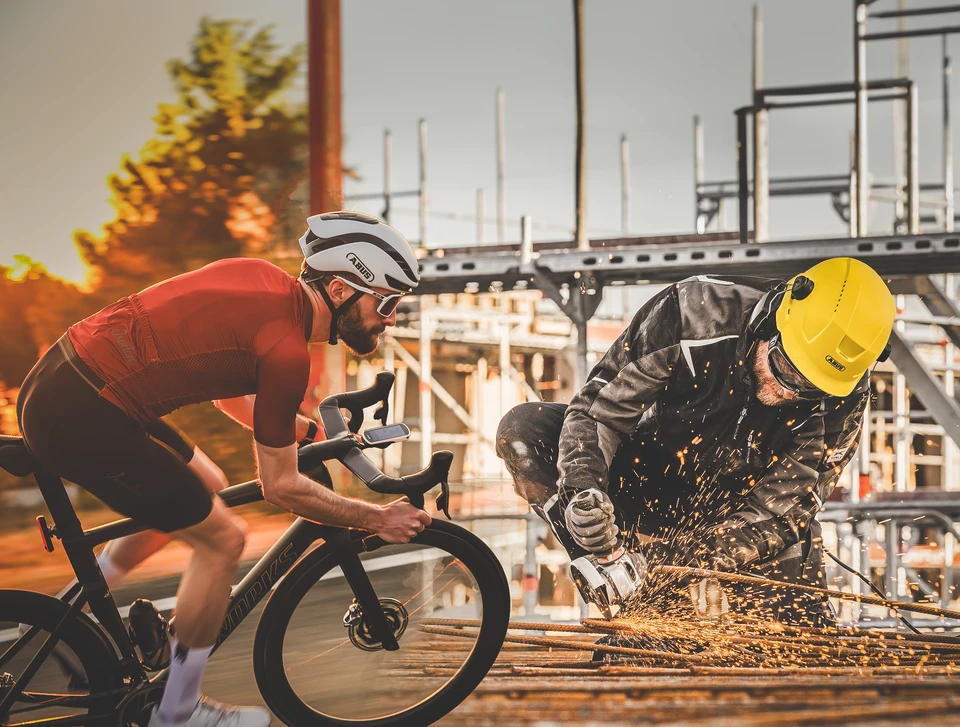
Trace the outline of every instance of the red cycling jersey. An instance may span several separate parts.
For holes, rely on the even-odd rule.
[[[307,343],[312,325],[312,307],[298,280],[265,260],[243,258],[218,261],[195,271],[174,277],[118,301],[69,328],[68,335],[80,358],[106,383],[99,394],[122,410],[134,421],[143,425],[188,404],[256,393],[254,412],[255,440],[270,447],[283,447],[295,442],[295,417],[306,391],[310,365]]]

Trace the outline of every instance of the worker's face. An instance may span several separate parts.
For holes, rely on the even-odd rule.
[[[752,363],[756,389],[755,394],[757,399],[766,406],[781,406],[795,402],[798,398],[795,392],[786,389],[778,383],[773,374],[768,363],[769,341],[761,341],[755,348]]]
[[[377,350],[380,336],[386,327],[396,325],[396,311],[385,317],[381,316],[377,310],[380,300],[371,295],[361,295],[338,321],[337,329],[340,338],[351,352],[359,356],[369,356]],[[372,288],[383,295],[390,295],[391,291],[379,288]],[[347,287],[345,293],[347,298],[354,293]]]

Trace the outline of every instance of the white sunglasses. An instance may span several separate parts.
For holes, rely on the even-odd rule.
[[[332,276],[357,291],[369,294],[381,301],[377,307],[377,311],[383,318],[388,318],[395,313],[401,300],[405,294],[401,293],[388,295],[384,295],[376,291],[352,282],[338,275]]]

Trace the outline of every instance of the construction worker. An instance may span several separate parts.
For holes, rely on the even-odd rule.
[[[785,282],[697,275],[665,288],[643,306],[593,370],[570,404],[528,402],[509,411],[498,428],[497,451],[514,479],[516,489],[548,523],[573,560],[586,557],[610,586],[610,593],[626,601],[635,596],[647,564],[637,561],[613,577],[613,569],[642,551],[651,564],[700,565],[722,571],[737,571],[784,581],[825,586],[820,529],[815,517],[859,443],[871,367],[886,355],[895,313],[894,299],[880,276],[863,261],[834,257]],[[731,607],[758,609],[763,617],[821,626],[831,621],[823,601],[777,588],[763,594],[726,587]],[[624,574],[635,581],[632,589],[623,585]]]

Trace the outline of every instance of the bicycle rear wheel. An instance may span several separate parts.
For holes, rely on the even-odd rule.
[[[486,545],[467,530],[438,520],[407,545],[381,545],[362,562],[401,648],[391,652],[380,649],[363,620],[350,610],[354,597],[328,544],[312,552],[285,577],[268,601],[260,618],[254,649],[255,673],[262,695],[273,713],[288,725],[369,725],[378,727],[428,725],[458,706],[482,680],[498,655],[509,621],[509,591],[502,567]],[[477,622],[479,628],[451,629],[443,622],[447,619],[465,619]],[[355,546],[360,553],[363,545],[358,539]]]
[[[95,717],[113,715],[123,685],[116,668],[118,663],[108,642],[89,618],[79,614],[65,626],[60,635],[61,642],[56,653],[47,657],[36,674],[27,683],[24,692],[5,713],[0,713],[0,727],[9,727],[38,720],[84,715],[92,723]],[[23,670],[70,609],[66,603],[42,594],[28,591],[0,590],[0,701],[5,696],[11,686],[22,681]],[[20,624],[39,627],[39,631],[27,642],[15,647],[20,634]],[[75,673],[71,675],[63,660],[72,662]],[[101,698],[89,698],[98,694],[106,694]]]

